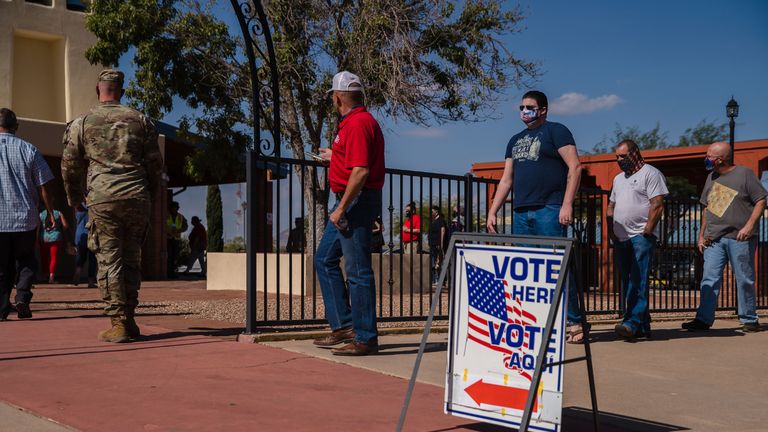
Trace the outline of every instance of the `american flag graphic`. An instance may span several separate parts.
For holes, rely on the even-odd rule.
[[[514,365],[509,365],[514,351],[522,355],[525,349],[529,354],[533,354],[528,345],[530,332],[525,332],[525,341],[520,349],[512,349],[506,343],[506,337],[502,336],[500,345],[492,345],[489,329],[489,323],[494,326],[495,331],[499,331],[501,323],[511,323],[527,326],[537,324],[537,317],[523,309],[522,304],[519,298],[512,299],[507,281],[497,279],[493,273],[476,266],[470,263],[466,263],[469,307],[468,312],[468,339],[488,349],[502,353],[505,367],[516,372],[521,376],[530,381],[533,377],[530,373]],[[541,332],[535,339],[536,344],[540,343]],[[554,348],[549,347],[548,352],[555,352]]]

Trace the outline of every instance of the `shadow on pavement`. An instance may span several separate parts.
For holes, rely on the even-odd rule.
[[[209,336],[216,337],[235,336],[243,332],[243,327],[221,328],[192,327],[187,331],[174,331],[163,333],[159,333],[141,336],[137,341],[154,341],[193,336]]]
[[[375,355],[379,356],[396,355],[409,355],[418,353],[420,343],[407,343],[403,344],[379,344],[379,352]],[[425,347],[425,353],[433,352],[446,351],[447,349],[447,342],[428,342]],[[401,349],[403,348],[410,348],[408,349]]]
[[[106,344],[91,351],[84,351],[42,354],[32,355],[25,355],[9,357],[4,357],[0,356],[0,362],[14,360],[19,360],[39,358],[62,357],[79,356],[99,354],[108,354],[118,352],[138,351],[168,348],[173,348],[183,346],[197,345],[224,342],[220,340],[209,338],[205,338],[201,340],[183,341],[185,343],[152,345],[142,345],[141,342],[145,342],[145,339],[140,339],[135,342],[123,344]]]
[[[107,320],[110,318],[102,314],[100,310],[94,310],[94,313],[91,314],[75,315],[58,316],[34,317],[27,320],[33,321],[45,321],[79,318],[98,318]],[[137,317],[171,316],[182,316],[189,315],[189,313],[179,312],[177,313],[142,313]],[[34,309],[33,312],[52,312],[63,311],[86,310],[90,310],[92,309],[72,308],[66,308],[64,309]],[[16,320],[14,319],[7,322],[22,321],[28,321],[26,320]]]
[[[34,300],[32,301],[32,305],[41,304],[99,304],[103,305],[105,301],[101,300],[89,300],[86,299],[82,300],[40,300],[42,301]]]
[[[618,414],[604,412],[600,412],[600,428],[601,432],[663,432],[682,431],[691,430],[686,427],[655,422],[650,420],[641,419]],[[563,410],[563,429],[572,432],[589,432],[593,431],[593,418],[591,409],[576,407],[565,407]]]
[[[600,432],[663,432],[686,431],[691,429],[686,427],[667,424],[612,413],[600,412]],[[564,407],[562,430],[569,432],[594,432],[592,412],[590,409],[578,407]],[[429,432],[470,431],[483,432],[508,432],[516,429],[496,425],[481,423],[469,423],[452,428],[433,430]]]
[[[643,343],[648,343],[681,339],[711,337],[709,338],[730,337],[742,337],[746,335],[738,329],[711,329],[707,331],[690,331],[682,329],[658,329],[652,331],[652,338],[649,339],[645,338],[636,339],[630,342]],[[592,343],[623,341],[623,339],[615,334],[613,330],[596,331],[592,330],[590,333]]]

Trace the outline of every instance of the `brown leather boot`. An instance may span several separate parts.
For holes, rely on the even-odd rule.
[[[111,319],[112,326],[110,329],[100,332],[98,336],[98,339],[105,342],[120,343],[128,342],[130,338],[126,326],[126,318],[123,316],[113,316]]]
[[[125,324],[128,335],[131,339],[135,339],[141,337],[140,329],[136,322],[134,317],[135,315],[135,311],[130,309],[126,311],[126,319]]]

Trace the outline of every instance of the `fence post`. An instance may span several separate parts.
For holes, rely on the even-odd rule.
[[[472,211],[472,206],[473,198],[472,200],[473,173],[465,173],[464,210],[464,215],[466,230],[466,232],[474,232],[474,223]]]

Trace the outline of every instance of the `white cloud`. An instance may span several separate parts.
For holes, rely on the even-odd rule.
[[[604,95],[593,98],[589,98],[586,94],[572,92],[570,93],[565,93],[559,97],[554,101],[550,103],[549,112],[562,115],[573,115],[590,113],[601,110],[606,110],[611,109],[623,101],[619,96],[614,94],[608,95]]]
[[[440,128],[420,128],[416,129],[409,129],[401,132],[402,135],[411,137],[422,138],[442,138],[447,136],[447,130]]]

